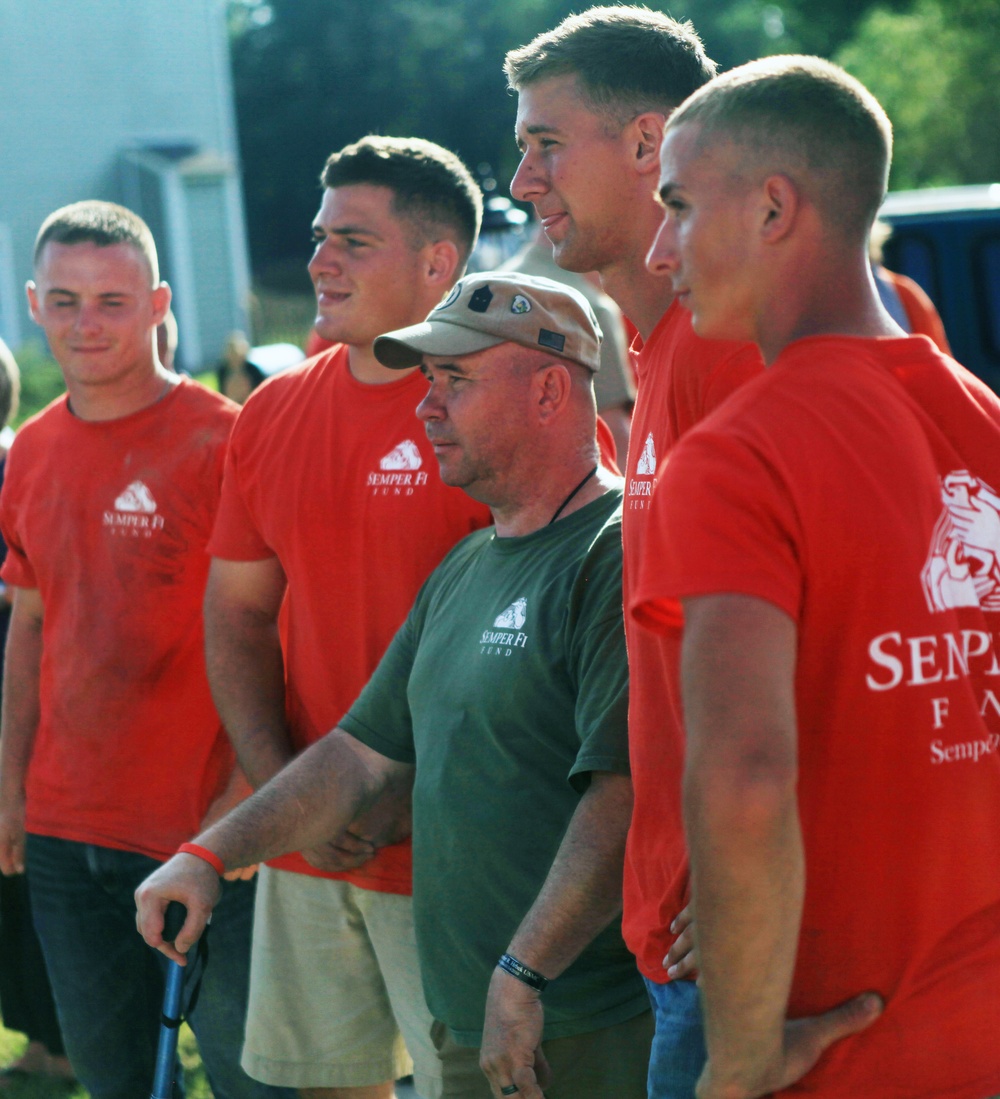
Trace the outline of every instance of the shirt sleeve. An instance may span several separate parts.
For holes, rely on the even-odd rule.
[[[576,691],[575,721],[580,747],[568,777],[575,789],[586,789],[591,771],[603,771],[627,775],[629,771],[627,724],[628,704],[628,671],[622,608],[620,519],[616,517],[603,528],[585,560],[573,592],[569,615],[571,671]]]
[[[225,560],[242,561],[263,560],[274,556],[274,551],[265,540],[251,512],[247,497],[251,476],[244,454],[247,440],[260,425],[254,425],[246,419],[246,408],[236,420],[226,457],[220,500],[212,533],[207,548],[209,554]]]
[[[18,531],[19,526],[17,460],[16,440],[5,462],[3,486],[0,496],[0,529],[7,548],[7,553],[0,570],[0,579],[10,587],[37,588],[38,581],[21,541]]]
[[[801,525],[796,507],[776,467],[768,455],[738,436],[696,431],[681,441],[666,461],[654,492],[635,592],[629,611],[642,626],[663,633],[683,625],[680,599],[722,593],[749,595],[768,601],[798,620],[803,594]]]
[[[403,763],[412,764],[416,763],[408,689],[423,616],[422,599],[418,596],[417,602],[395,636],[364,689],[338,725],[361,742],[388,758]]]

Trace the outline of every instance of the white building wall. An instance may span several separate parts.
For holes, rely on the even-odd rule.
[[[186,143],[220,154],[235,166],[239,165],[223,0],[0,0],[0,187],[0,223],[8,225],[15,280],[20,284],[30,277],[32,243],[42,219],[58,206],[89,197],[123,201],[119,167],[122,150],[150,144]],[[243,233],[242,199],[238,185],[234,193],[238,223]],[[234,286],[246,286],[246,269],[230,272]],[[26,310],[22,306],[22,336],[31,330]],[[245,244],[238,252],[246,264]]]

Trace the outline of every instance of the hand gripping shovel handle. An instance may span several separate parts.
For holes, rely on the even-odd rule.
[[[179,1025],[181,1021],[181,1003],[185,969],[170,959],[167,963],[167,974],[162,1008],[160,1029],[151,1099],[172,1099]],[[179,902],[173,901],[168,906],[165,913],[163,938],[171,942],[177,937],[186,917],[186,910]]]

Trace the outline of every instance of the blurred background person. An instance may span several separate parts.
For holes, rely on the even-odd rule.
[[[900,327],[909,334],[922,334],[928,336],[943,353],[952,355],[941,317],[929,296],[917,282],[907,276],[887,269],[882,262],[884,246],[892,234],[892,226],[880,220],[873,225],[869,242],[869,254],[876,286],[882,304]]]
[[[47,973],[32,918],[26,876],[0,876],[0,1009],[5,1027],[26,1034],[29,1043],[19,1058],[0,1070],[0,1089],[18,1079],[35,1076],[72,1080],[73,1073],[65,1053]],[[0,338],[0,426],[3,430],[0,448],[0,487],[3,482],[7,451],[13,433],[9,430],[9,421],[16,414],[20,387],[20,377],[16,361],[5,343]],[[10,604],[5,585],[0,584],[0,670],[2,665],[10,614]],[[5,559],[8,549],[0,536],[0,564]]]

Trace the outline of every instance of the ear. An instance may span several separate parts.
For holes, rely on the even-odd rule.
[[[40,305],[37,294],[37,287],[33,280],[29,280],[25,286],[28,302],[30,315],[35,322],[40,325],[42,324]]]
[[[154,315],[154,323],[157,327],[164,320],[169,310],[172,297],[172,292],[169,286],[166,282],[161,282],[152,292],[152,296]]]
[[[626,129],[630,149],[634,158],[634,165],[639,174],[659,173],[660,167],[659,159],[666,118],[664,114],[648,110],[631,121]]]
[[[791,178],[783,174],[776,174],[766,178],[761,185],[758,194],[758,206],[756,212],[758,228],[762,241],[769,243],[777,243],[787,237],[795,226],[799,216],[803,199],[799,189]]]
[[[540,368],[535,374],[533,393],[535,399],[539,422],[545,424],[553,422],[569,402],[572,388],[572,380],[568,368],[560,362],[553,361]]]
[[[442,291],[448,289],[457,277],[460,258],[458,249],[455,243],[447,238],[427,244],[424,248],[425,276],[429,284],[441,286]]]

